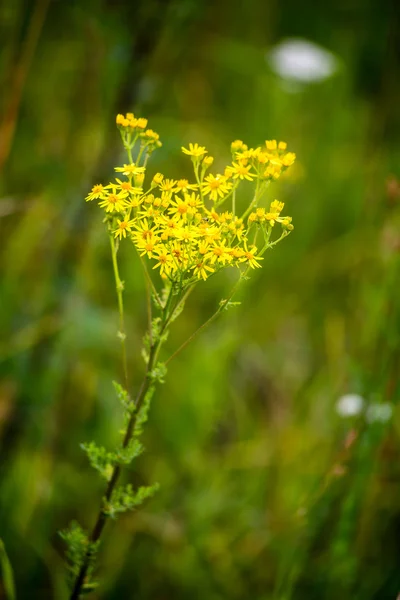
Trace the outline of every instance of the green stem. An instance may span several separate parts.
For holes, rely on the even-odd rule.
[[[257,179],[257,182],[255,194],[252,201],[251,202],[247,209],[240,218],[244,220],[254,207],[257,205],[258,201],[262,196],[265,190],[266,186],[266,184],[262,184],[260,187],[260,181],[261,180]]]
[[[200,159],[198,158],[196,159],[192,158],[192,159],[196,181],[199,187],[199,191],[201,200],[203,203],[204,199],[203,194],[202,183],[204,175],[204,172],[200,180],[199,173],[200,162],[199,164]]]
[[[81,595],[91,562],[95,545],[99,542],[108,518],[108,514],[105,510],[105,506],[110,502],[114,490],[120,477],[122,469],[120,465],[115,465],[105,491],[96,521],[89,538],[88,548],[75,582],[70,598],[70,600],[79,600]],[[130,418],[124,438],[122,446],[124,449],[128,446],[133,435],[137,418],[148,391],[152,382],[152,372],[156,363],[162,343],[162,338],[171,316],[169,310],[173,294],[172,287],[163,310],[160,334],[153,342],[151,346],[147,363],[145,375],[135,400],[135,408]]]
[[[119,273],[117,255],[118,250],[115,238],[109,233],[113,268],[118,301],[119,319],[119,327],[118,336],[121,342],[122,358],[123,371],[125,388],[128,389],[128,370],[127,363],[126,340],[126,333],[124,317],[123,295],[124,285],[120,278]]]
[[[233,188],[230,190],[228,194],[215,203],[215,208],[218,208],[224,204],[230,197],[235,195],[237,190],[240,183],[240,180],[236,180],[236,183],[235,183]],[[234,209],[232,209],[233,214],[235,214]],[[234,204],[234,200],[233,198],[233,202]]]
[[[241,275],[229,294],[227,299],[221,301],[219,306],[215,313],[196,330],[164,363],[166,365],[176,357],[194,338],[211,324],[227,306],[233,297],[236,293],[243,280],[245,279],[250,267],[247,268]]]
[[[157,302],[158,306],[162,306],[162,303],[160,299],[152,279],[148,271],[146,263],[144,259],[138,254],[139,257],[143,268],[146,280],[152,291]]]
[[[144,151],[146,147],[146,144],[144,144],[140,147],[136,162],[137,167],[138,166],[140,165],[140,161]]]

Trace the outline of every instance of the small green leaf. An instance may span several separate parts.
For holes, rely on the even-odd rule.
[[[80,446],[87,454],[91,466],[97,470],[103,478],[107,481],[111,479],[113,468],[116,462],[116,458],[115,453],[107,451],[104,447],[98,446],[93,442],[80,444]]]
[[[137,457],[143,452],[144,448],[140,441],[136,439],[131,439],[127,446],[118,450],[115,454],[116,463],[117,462],[120,464],[129,464]]]
[[[164,383],[165,378],[167,371],[167,369],[164,363],[160,362],[153,368],[153,370],[149,373],[149,377],[154,381],[158,381],[160,383]]]
[[[141,407],[138,412],[135,424],[134,433],[134,437],[140,436],[143,430],[143,425],[147,422],[148,414],[151,402],[152,397],[156,388],[152,384],[146,394],[145,398]]]
[[[117,487],[113,492],[110,502],[108,502],[104,509],[105,514],[112,518],[117,518],[118,514],[131,510],[142,504],[146,499],[154,495],[159,488],[158,483],[151,486],[142,486],[135,492],[131,484],[126,485]]]
[[[120,402],[125,409],[131,411],[134,407],[134,403],[131,398],[129,394],[118,382],[114,381],[113,380],[113,385],[117,395],[117,397]]]

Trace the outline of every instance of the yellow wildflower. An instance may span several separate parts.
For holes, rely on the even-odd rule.
[[[180,220],[179,215],[171,216],[171,217],[165,214],[161,215],[160,215],[156,222],[163,228],[168,229],[176,229],[179,225],[180,227]]]
[[[239,241],[242,239],[243,235],[244,227],[242,219],[235,217],[234,219],[228,226],[229,231],[235,236],[236,236]]]
[[[183,246],[182,245],[181,241],[177,240],[168,243],[168,249],[173,259],[177,265],[178,269],[180,267],[185,259],[185,250]]]
[[[197,239],[200,235],[200,234],[197,228],[193,227],[192,228],[180,227],[174,232],[174,235],[176,239],[186,243],[191,242]]]
[[[143,201],[143,196],[137,195],[136,194],[127,199],[126,204],[127,208],[136,208],[140,206]]]
[[[147,218],[154,219],[160,215],[160,211],[155,207],[151,205],[144,207],[144,210],[139,213],[140,218]]]
[[[184,193],[190,190],[194,190],[198,188],[198,184],[189,184],[188,180],[186,179],[181,179],[176,182],[176,186],[173,191],[178,192],[184,192]]]
[[[213,164],[214,160],[215,159],[211,156],[206,156],[203,158],[202,165],[205,169],[209,167]]]
[[[170,179],[166,179],[162,181],[161,182],[159,185],[160,190],[166,192],[173,192],[176,185],[176,180]]]
[[[90,201],[94,199],[103,199],[107,193],[105,187],[102,186],[104,185],[98,184],[94,186],[93,187],[91,191],[86,198],[86,201]]]
[[[187,155],[189,155],[194,157],[198,157],[202,156],[207,153],[207,151],[204,146],[199,146],[196,142],[195,144],[189,143],[189,150],[183,147],[181,147],[182,152]]]
[[[243,253],[243,257],[241,260],[248,263],[251,268],[260,268],[261,266],[258,261],[263,260],[263,257],[259,256],[256,256],[257,252],[258,251],[256,246],[254,245],[250,246],[250,249],[248,249],[246,243],[245,245],[245,249]]]
[[[199,196],[194,192],[190,193],[192,194],[185,193],[184,196],[185,197],[185,201],[191,209],[190,214],[195,214],[196,212],[197,211],[193,209],[197,209],[203,206],[202,202]]]
[[[149,129],[145,131],[144,135],[151,140],[159,140],[159,134],[150,129]]]
[[[168,276],[171,274],[171,271],[176,269],[174,262],[172,258],[167,249],[163,246],[160,246],[155,249],[155,257],[158,261],[152,269],[160,268],[160,274],[162,275],[164,274]]]
[[[137,186],[141,186],[143,184],[145,177],[145,175],[143,171],[142,173],[138,173],[134,176],[135,182],[135,183]]]
[[[126,237],[127,232],[131,232],[132,227],[136,221],[132,220],[125,220],[127,219],[121,220],[117,219],[118,226],[116,230],[113,232],[115,237],[118,238],[118,236],[121,240],[123,236],[125,239]]]
[[[264,142],[268,150],[276,150],[277,148],[277,144],[276,140],[268,140]]]
[[[229,173],[231,173],[234,179],[239,179],[243,180],[245,179],[251,181],[256,176],[254,173],[250,173],[251,165],[246,166],[246,165],[241,164],[233,162],[232,165],[227,167],[226,170]]]
[[[263,177],[271,179],[278,179],[282,171],[280,164],[275,163],[275,164],[270,163],[272,164],[268,165],[263,174]]]
[[[241,257],[242,259],[245,253],[243,249],[239,247],[234,247],[229,250],[229,255],[234,259],[240,261]]]
[[[172,194],[172,192],[168,191],[162,191],[161,196],[161,203],[163,208],[168,208],[169,205],[171,200]]]
[[[258,163],[262,164],[266,164],[267,163],[269,159],[269,155],[265,152],[260,152],[257,157],[257,159]]]
[[[284,207],[284,203],[277,200],[275,200],[271,203],[270,207],[270,211],[273,212],[277,213],[278,216],[282,210]]]
[[[283,166],[288,167],[292,165],[295,161],[296,157],[295,153],[289,152],[288,153],[282,156],[281,161]]]
[[[156,186],[160,185],[164,177],[164,175],[160,173],[156,173],[156,174],[153,178],[151,186]]]
[[[203,256],[206,255],[209,250],[209,241],[205,240],[201,240],[198,247],[198,253]]]
[[[116,177],[116,181],[118,185],[116,187],[119,187],[121,190],[133,193],[141,193],[141,188],[134,187],[131,183],[130,181],[122,181]],[[110,185],[106,187],[110,187],[113,185],[115,186],[115,184],[111,184]]]
[[[236,157],[241,163],[246,164],[248,160],[249,159],[253,159],[258,157],[261,152],[261,147],[256,147],[258,148],[253,148],[247,149],[241,152],[236,152]]]
[[[105,208],[106,212],[123,212],[127,205],[126,198],[129,193],[122,191],[118,193],[114,192],[107,195],[102,202],[98,203],[101,208]]]
[[[141,240],[154,239],[158,233],[158,226],[156,225],[150,226],[147,219],[145,217],[134,226],[137,231],[133,235],[135,239]]]
[[[241,150],[243,151],[247,150],[248,147],[247,146],[243,141],[239,140],[236,140],[231,143],[231,148],[232,152],[236,152]]]
[[[177,215],[183,219],[187,218],[188,212],[190,215],[190,208],[187,202],[182,200],[177,196],[175,196],[175,201],[171,201],[169,211],[168,209],[169,214],[173,215]]]
[[[222,223],[226,223],[227,221],[231,221],[233,217],[233,214],[231,213],[232,212],[226,211],[222,213],[221,212],[219,219],[221,224]]]
[[[225,245],[226,243],[224,240],[219,243],[214,243],[211,247],[206,257],[210,260],[211,264],[215,264],[216,262],[220,263],[224,265],[229,261],[230,257],[228,253],[228,250]]]
[[[205,281],[209,275],[209,273],[214,273],[215,269],[213,268],[204,261],[199,261],[201,262],[198,262],[192,267],[194,275],[199,279],[203,279]]]
[[[147,194],[143,196],[143,202],[148,205],[153,204],[154,200],[154,194]]]
[[[203,194],[210,195],[210,199],[216,202],[219,198],[223,198],[232,189],[232,185],[223,175],[219,175],[215,176],[210,174],[206,176],[202,187]]]
[[[159,241],[155,238],[150,238],[148,239],[137,240],[136,239],[135,244],[139,252],[139,256],[143,256],[148,255],[146,256],[151,259]]]
[[[125,163],[123,167],[115,167],[115,171],[120,172],[121,172],[126,176],[132,176],[136,175],[140,173],[144,173],[145,169],[144,167],[140,167],[135,165],[135,163],[131,163],[130,165],[126,165]]]

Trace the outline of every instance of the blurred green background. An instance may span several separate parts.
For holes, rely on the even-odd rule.
[[[64,546],[56,533],[74,519],[91,528],[103,486],[78,446],[87,439],[110,445],[115,441],[121,416],[110,381],[120,378],[119,344],[115,336],[118,319],[108,244],[99,210],[83,201],[92,184],[109,181],[114,167],[124,159],[115,122],[115,113],[133,110],[160,134],[164,147],[151,158],[150,169],[176,178],[190,174],[190,163],[180,152],[181,145],[197,141],[223,164],[229,159],[229,143],[238,137],[253,146],[272,138],[284,139],[299,158],[291,174],[270,188],[271,197],[284,201],[295,225],[294,233],[271,253],[240,294],[241,306],[228,312],[171,363],[166,384],[156,394],[144,440],[147,449],[129,477],[138,484],[160,482],[160,492],[136,513],[127,515],[107,529],[100,561],[102,583],[93,598],[149,600],[298,600],[395,600],[400,592],[400,297],[400,27],[397,3],[384,0],[338,0],[334,2],[255,0],[244,2],[187,0],[87,1],[5,0],[1,3],[0,110],[1,339],[0,344],[0,533],[16,576],[17,598],[65,598]],[[136,384],[144,371],[139,353],[146,322],[145,294],[141,268],[129,243],[121,248],[122,277],[125,281],[130,369]],[[231,283],[230,276],[199,286],[168,340],[166,357],[211,314]],[[290,40],[304,40],[294,53]]]

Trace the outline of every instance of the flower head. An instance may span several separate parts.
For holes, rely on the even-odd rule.
[[[96,184],[85,200],[97,200],[106,213],[105,221],[112,236],[122,241],[127,238],[132,241],[139,255],[154,262],[153,269],[158,270],[162,279],[172,281],[177,287],[189,285],[198,280],[204,280],[225,267],[236,267],[243,271],[260,267],[264,252],[294,229],[290,217],[281,215],[285,204],[275,199],[267,206],[264,197],[267,182],[278,178],[295,160],[295,154],[287,151],[286,143],[268,139],[263,147],[249,147],[241,140],[234,141],[230,147],[234,161],[218,174],[206,174],[214,159],[208,153],[205,147],[191,142],[187,148],[182,147],[182,152],[192,157],[195,177],[167,178],[156,172],[149,186],[145,185],[145,166],[153,150],[160,145],[158,134],[147,127],[147,119],[135,117],[133,113],[118,114],[116,120],[125,147],[129,149],[129,163],[114,169],[127,179],[117,179],[107,185]],[[252,204],[240,214],[238,207],[242,208],[242,202],[238,195],[239,185],[255,186]],[[265,242],[261,251],[254,243],[261,228]],[[272,240],[276,226],[280,226],[282,233],[280,238]],[[140,146],[139,151],[133,154],[133,147],[137,140]],[[132,163],[132,155],[138,158]]]
[[[228,174],[231,174],[234,179],[239,179],[243,180],[246,179],[252,181],[257,175],[251,172],[251,165],[247,165],[240,163],[233,162],[232,165],[227,167],[226,170]]]
[[[134,225],[135,221],[133,220],[125,220],[127,219],[121,220],[117,219],[118,226],[116,230],[113,232],[116,238],[118,238],[122,239],[122,237],[126,237],[127,232],[131,232],[132,228]]]
[[[106,189],[100,184],[94,185],[91,191],[86,197],[86,201],[90,201],[94,199],[103,199],[107,193]]]
[[[195,144],[189,143],[189,149],[187,149],[183,147],[181,149],[184,154],[189,155],[193,157],[200,157],[207,153],[207,151],[204,146],[199,146],[196,142]]]
[[[232,188],[232,183],[230,183],[225,176],[221,175],[215,176],[211,174],[206,176],[202,188],[203,194],[209,195],[211,200],[216,201],[220,198],[223,198]]]
[[[115,171],[120,172],[121,172],[126,176],[131,177],[140,173],[144,173],[146,168],[135,165],[135,163],[132,163],[128,165],[125,164],[123,167],[115,167]]]

